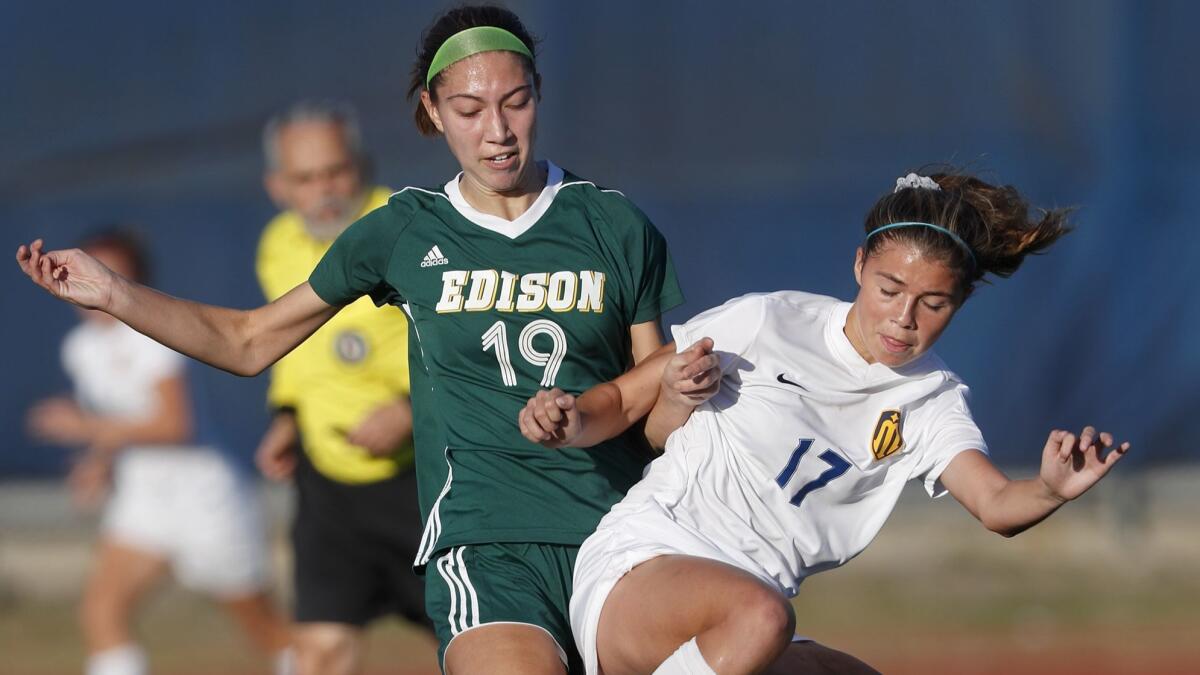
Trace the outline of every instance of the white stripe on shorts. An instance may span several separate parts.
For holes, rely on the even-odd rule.
[[[450,591],[450,609],[447,616],[452,636],[479,625],[479,607],[478,598],[466,572],[463,554],[465,547],[450,550],[436,562],[437,570],[445,581]]]
[[[479,606],[477,594],[472,584],[465,565],[464,556],[465,547],[459,547],[457,557],[461,579],[468,591],[471,605],[470,610],[470,616],[472,619],[472,626],[478,625],[479,621]]]
[[[461,630],[455,620],[458,608],[458,597],[461,593],[459,585],[452,577],[448,567],[453,564],[453,553],[452,551],[437,560],[436,565],[438,572],[446,583],[450,593],[450,610],[448,614],[448,621],[452,635],[456,635]]]

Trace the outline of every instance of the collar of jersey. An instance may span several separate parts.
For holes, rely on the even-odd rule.
[[[827,345],[839,361],[849,370],[856,375],[863,376],[869,365],[858,352],[845,334],[844,329],[849,311],[852,303],[841,302],[833,307],[825,328],[825,334]]]
[[[524,213],[512,221],[493,215],[478,211],[467,202],[460,191],[459,182],[463,175],[461,172],[444,186],[445,192],[452,206],[467,220],[483,228],[512,239],[516,239],[536,224],[549,208],[562,185],[564,174],[563,170],[550,161],[544,160],[547,167],[547,177],[546,184],[538,198]]]

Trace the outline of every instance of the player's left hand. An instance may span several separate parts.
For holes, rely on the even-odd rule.
[[[524,437],[529,440],[549,448],[569,447],[582,431],[582,422],[576,404],[576,397],[556,387],[550,390],[542,390],[529,400],[518,416],[519,426]]]
[[[23,272],[36,284],[57,297],[87,309],[103,309],[111,304],[115,286],[119,285],[119,277],[93,257],[78,249],[45,251],[43,240],[37,239],[27,246],[21,244],[16,253],[16,261]]]
[[[694,343],[686,349],[674,355],[665,367],[661,379],[661,389],[660,396],[686,408],[695,408],[711,398],[719,390],[722,373],[718,356],[713,352],[714,342],[711,338],[704,337]]]
[[[1053,497],[1062,501],[1072,500],[1080,496],[1107,474],[1131,447],[1128,441],[1114,447],[1114,437],[1108,432],[1097,433],[1095,427],[1087,426],[1078,436],[1064,430],[1055,430],[1050,433],[1043,451],[1040,473],[1040,479]]]
[[[403,445],[411,433],[412,427],[412,417],[411,408],[406,401],[399,401],[379,406],[369,414],[353,429],[347,433],[346,437],[349,442],[365,449],[373,456],[382,457],[390,455]]]
[[[255,463],[264,477],[273,481],[282,481],[292,476],[298,462],[298,445],[299,433],[294,413],[286,410],[280,410],[274,415],[268,428],[255,451]]]
[[[30,408],[26,417],[27,430],[32,437],[43,442],[71,446],[79,446],[89,444],[92,435],[87,416],[74,401],[66,397],[52,397],[39,402]]]

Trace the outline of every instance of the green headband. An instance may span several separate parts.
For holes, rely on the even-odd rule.
[[[491,26],[478,26],[461,31],[448,38],[439,48],[432,59],[428,72],[426,82],[427,90],[435,76],[450,65],[475,54],[488,51],[508,51],[521,54],[533,61],[533,55],[527,46],[512,33],[502,28]]]

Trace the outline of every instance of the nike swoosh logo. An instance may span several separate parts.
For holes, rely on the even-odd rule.
[[[782,373],[777,376],[777,380],[781,383],[793,386],[805,391],[807,391],[807,388],[795,382],[788,380]]]

